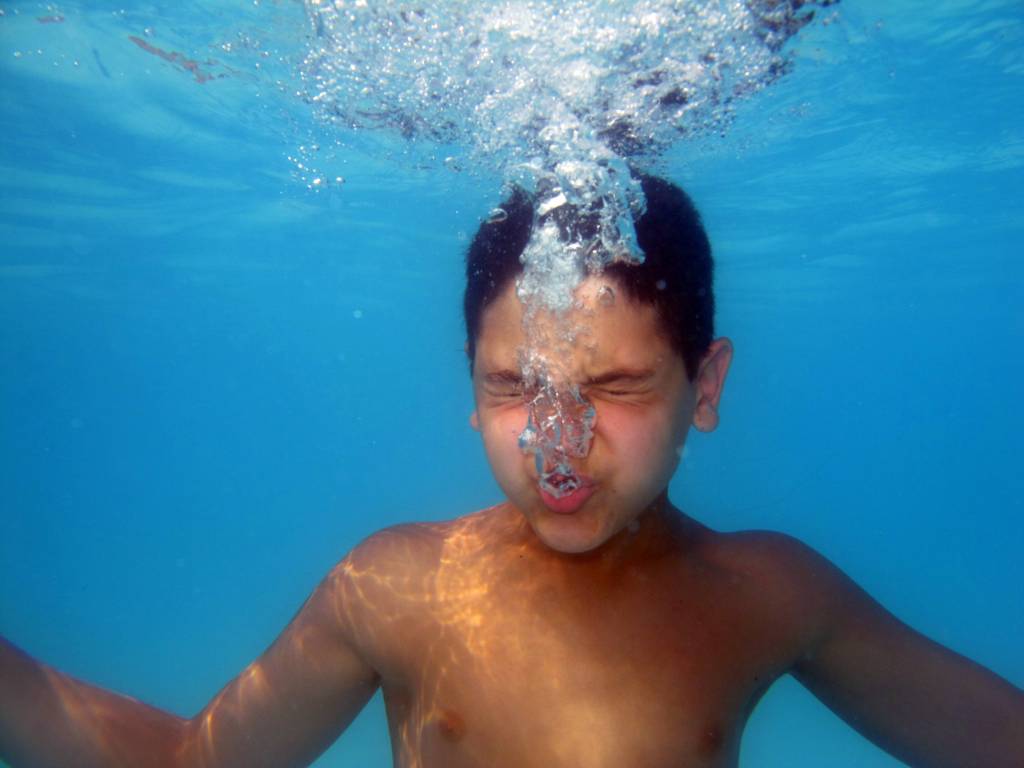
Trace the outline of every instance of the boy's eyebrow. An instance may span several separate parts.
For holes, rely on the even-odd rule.
[[[522,376],[519,372],[508,369],[502,369],[500,370],[488,373],[484,376],[485,380],[492,383],[507,383],[518,384],[522,382]]]

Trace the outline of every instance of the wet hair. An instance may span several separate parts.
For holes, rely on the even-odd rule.
[[[646,211],[634,221],[638,245],[646,258],[639,264],[616,262],[602,271],[632,300],[655,307],[659,325],[674,350],[682,357],[689,379],[694,380],[700,361],[714,337],[713,263],[710,244],[699,215],[689,196],[680,187],[656,177],[636,173],[646,199]],[[467,352],[472,370],[483,311],[523,269],[521,258],[534,226],[536,200],[517,186],[491,218],[481,224],[467,252],[464,312],[467,335]],[[547,214],[555,220],[564,236],[592,232],[597,216],[592,212],[582,212],[567,204]]]

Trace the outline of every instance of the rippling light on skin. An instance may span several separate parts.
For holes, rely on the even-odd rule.
[[[538,591],[535,568],[531,564],[539,551],[518,514],[495,514],[495,508],[452,524],[407,526],[375,535],[347,565],[343,580],[349,590],[357,590],[361,600],[343,600],[344,606],[359,605],[373,615],[344,615],[343,622],[375,633],[366,643],[395,643],[403,667],[419,670],[411,688],[385,686],[386,702],[396,727],[392,735],[397,764],[412,766],[445,764],[455,743],[472,759],[481,733],[502,734],[521,759],[542,757],[530,750],[544,749],[555,763],[567,755],[586,756],[598,748],[588,736],[593,726],[622,727],[605,719],[608,709],[589,708],[583,703],[547,724],[544,735],[526,730],[500,692],[521,689],[520,666],[526,663],[542,684],[544,698],[566,696],[564,685],[573,678],[573,661],[557,638],[566,620],[542,611],[547,601]],[[511,543],[495,558],[494,540]],[[473,690],[463,691],[459,681],[474,679]],[[471,710],[463,708],[467,699],[477,702]]]

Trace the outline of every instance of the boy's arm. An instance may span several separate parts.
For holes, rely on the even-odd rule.
[[[63,768],[156,768],[240,766],[307,766],[334,740],[364,706],[378,686],[378,676],[356,653],[350,640],[345,569],[339,565],[316,590],[282,634],[265,653],[222,690],[195,718],[184,720],[144,704],[81,682],[39,663],[0,639],[0,758],[15,768],[58,767]]]
[[[103,763],[105,745],[115,749],[115,742],[122,742],[126,751],[131,745],[149,745],[150,755],[171,754],[182,737],[186,721],[132,699],[83,683],[38,662],[0,637],[0,759],[14,767],[97,765]],[[107,735],[114,726],[120,731],[116,739]]]
[[[793,670],[794,675],[830,708],[869,739],[912,766],[963,768],[1024,768],[1024,693],[994,673],[922,636],[889,613],[831,564],[813,553],[805,552],[821,616],[815,640]]]

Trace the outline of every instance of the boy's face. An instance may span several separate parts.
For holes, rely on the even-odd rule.
[[[534,456],[523,451],[518,442],[528,417],[520,375],[519,353],[527,341],[522,325],[523,307],[516,295],[514,281],[484,310],[477,342],[473,378],[476,407],[470,423],[481,432],[489,463],[508,500],[523,514],[538,537],[551,549],[567,553],[581,553],[597,548],[616,535],[662,498],[679,460],[690,425],[709,432],[717,425],[717,406],[731,357],[731,346],[726,338],[714,341],[693,382],[688,381],[683,360],[662,333],[653,307],[630,301],[612,280],[591,276],[576,290],[580,306],[568,320],[588,330],[558,362],[596,411],[592,442],[587,456],[571,458],[573,468],[585,486],[570,499],[554,499],[541,490]],[[558,321],[540,314],[536,322],[553,324]],[[607,287],[614,292],[614,301],[608,301]]]

